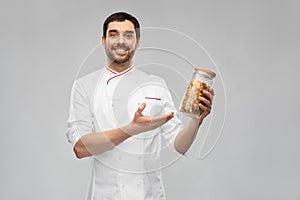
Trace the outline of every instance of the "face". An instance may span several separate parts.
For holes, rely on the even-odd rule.
[[[131,64],[135,51],[138,48],[139,44],[139,40],[137,40],[135,31],[133,23],[128,20],[126,20],[121,22],[115,21],[109,23],[108,26],[106,34],[106,38],[102,36],[102,44],[103,44],[106,51],[106,53],[110,63],[119,64],[117,65],[127,64]]]

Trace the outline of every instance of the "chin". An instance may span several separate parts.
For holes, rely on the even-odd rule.
[[[129,60],[125,61],[121,60],[122,61],[116,60],[114,61],[113,62],[120,65],[125,64],[127,64]]]

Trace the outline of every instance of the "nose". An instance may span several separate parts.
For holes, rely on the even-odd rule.
[[[123,44],[125,42],[124,37],[121,33],[119,37],[118,40],[119,38],[118,42]]]

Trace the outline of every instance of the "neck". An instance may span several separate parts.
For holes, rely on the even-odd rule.
[[[112,62],[107,64],[108,66],[108,67],[117,72],[121,72],[131,67],[133,63],[132,61],[129,62],[121,64],[119,64]]]

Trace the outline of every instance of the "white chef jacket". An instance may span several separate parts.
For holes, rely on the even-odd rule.
[[[137,69],[132,66],[128,69],[120,73],[114,71],[108,67],[98,70],[79,79],[74,82],[72,90],[70,106],[70,114],[67,123],[67,131],[66,133],[68,140],[74,148],[77,141],[85,134],[104,131],[119,128],[129,123],[138,107],[142,102],[146,102],[146,107],[142,114],[151,116],[164,114],[172,111],[175,112],[175,117],[159,128],[132,136],[112,149],[98,155],[90,157],[92,169],[86,200],[162,200],[166,199],[162,180],[161,169],[175,160],[181,155],[174,148],[174,141],[177,134],[183,127],[179,115],[176,111],[171,95],[163,79],[153,75],[149,75]],[[167,157],[161,160],[161,155],[167,152]]]

